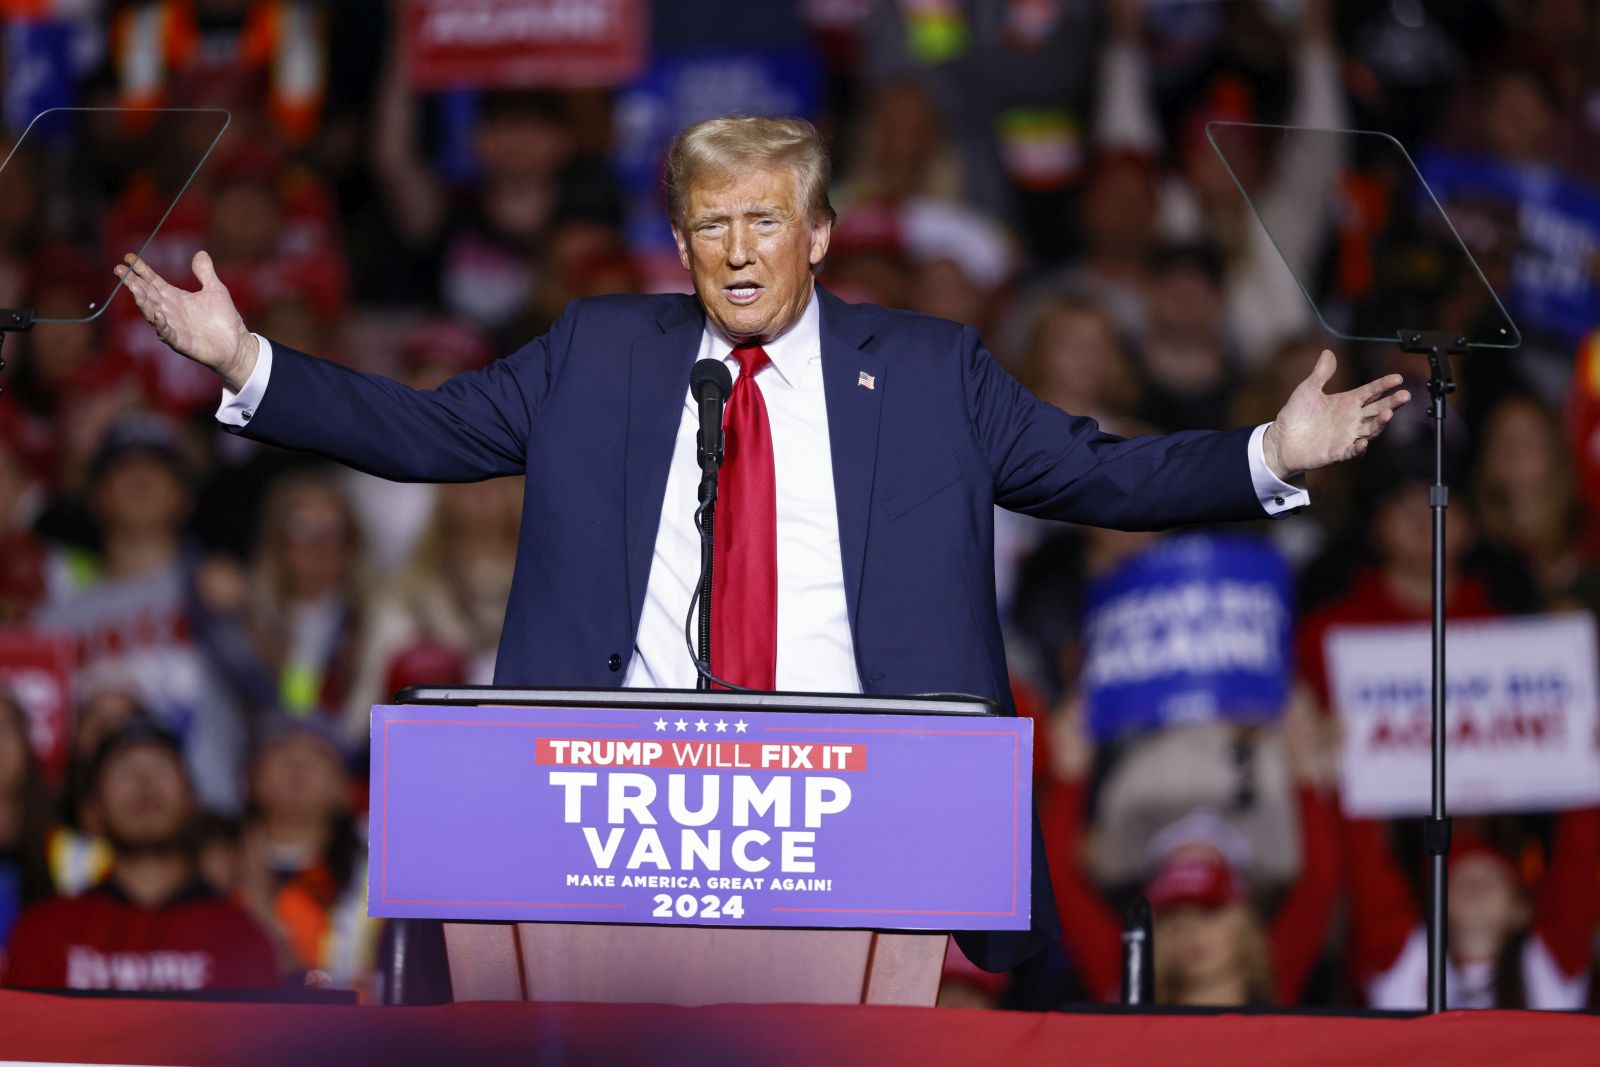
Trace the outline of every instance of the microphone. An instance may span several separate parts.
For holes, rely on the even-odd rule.
[[[701,542],[701,572],[690,601],[684,629],[686,646],[697,673],[697,688],[703,691],[715,684],[725,689],[746,692],[753,691],[718,678],[711,670],[711,607],[713,583],[715,523],[718,471],[724,458],[725,442],[722,421],[724,403],[732,388],[732,375],[720,359],[706,358],[697,361],[691,370],[690,390],[698,406],[700,423],[697,439],[699,465],[702,471],[698,505],[694,515]],[[699,646],[697,650],[694,636],[695,622],[698,617]]]
[[[711,472],[719,468],[723,459],[725,443],[722,422],[723,406],[732,386],[732,376],[723,361],[705,357],[694,364],[690,377],[690,392],[698,404],[700,424],[697,439],[699,464],[702,471]]]

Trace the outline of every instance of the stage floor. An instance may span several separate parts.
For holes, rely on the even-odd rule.
[[[908,1008],[775,1005],[680,1008],[646,1005],[478,1003],[408,1008],[210,1003],[70,997],[0,991],[0,1061],[276,1066],[417,1064],[484,1065],[745,1064],[821,1067],[949,1064],[1059,1065],[1152,1063],[1240,1065],[1473,1064],[1600,1064],[1600,1016],[1514,1012],[1461,1012],[1415,1019],[1283,1014],[1236,1015],[970,1012]]]

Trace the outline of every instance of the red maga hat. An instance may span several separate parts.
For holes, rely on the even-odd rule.
[[[1219,854],[1212,855],[1189,853],[1178,854],[1164,863],[1147,885],[1145,894],[1153,909],[1158,913],[1177,906],[1190,905],[1210,909],[1218,908],[1244,899],[1246,895],[1242,884],[1227,861]]]

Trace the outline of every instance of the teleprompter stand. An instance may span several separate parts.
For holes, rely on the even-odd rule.
[[[1429,876],[1427,911],[1428,963],[1428,1011],[1435,1013],[1443,1011],[1446,1003],[1445,977],[1447,970],[1447,879],[1446,864],[1451,842],[1451,826],[1446,803],[1446,708],[1445,545],[1449,488],[1445,481],[1443,433],[1447,396],[1456,389],[1449,362],[1451,356],[1468,351],[1466,338],[1435,331],[1402,331],[1400,343],[1403,352],[1427,356],[1429,368],[1428,388],[1435,474],[1428,499],[1432,514],[1431,561],[1431,811],[1424,824],[1424,846],[1428,858]]]
[[[1446,729],[1445,524],[1450,492],[1445,482],[1443,432],[1447,396],[1455,389],[1449,358],[1468,353],[1507,352],[1521,344],[1517,327],[1403,144],[1382,132],[1212,121],[1206,128],[1207,136],[1272,245],[1291,274],[1321,325],[1330,333],[1347,341],[1378,345],[1398,344],[1404,353],[1426,356],[1435,469],[1428,502],[1432,513],[1431,807],[1424,825],[1424,844],[1430,873],[1427,906],[1428,960],[1427,1009],[1442,1012],[1447,1003],[1446,861],[1452,840],[1446,793]],[[1386,307],[1373,308],[1357,331],[1343,315],[1325,316],[1306,280],[1315,269],[1315,243],[1305,241],[1305,214],[1331,211],[1328,203],[1303,203],[1273,194],[1270,184],[1259,181],[1263,162],[1288,160],[1334,174],[1353,161],[1363,161],[1392,177],[1390,201],[1414,226],[1412,239],[1425,241],[1436,275],[1475,301],[1469,329],[1448,332],[1410,328],[1410,324],[1382,320]]]

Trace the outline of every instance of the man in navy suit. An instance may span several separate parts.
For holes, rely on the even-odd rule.
[[[841,301],[813,283],[831,237],[827,152],[811,125],[796,119],[718,118],[684,130],[668,155],[667,190],[673,233],[696,294],[611,297],[574,302],[548,333],[490,366],[423,393],[296,352],[249,333],[204,251],[194,257],[199,292],[177,290],[132,256],[117,271],[160,336],[175,351],[219,371],[225,384],[219,418],[250,438],[318,452],[388,479],[443,482],[526,475],[520,551],[495,671],[499,685],[693,687],[696,675],[682,633],[698,575],[696,413],[686,383],[697,358],[721,359],[737,377],[728,402],[728,459],[718,506],[718,558],[713,667],[737,682],[787,690],[883,693],[966,692],[1011,705],[992,574],[993,505],[1051,518],[1134,530],[1258,518],[1305,505],[1300,473],[1361,454],[1407,397],[1396,374],[1339,395],[1323,393],[1336,362],[1328,351],[1271,423],[1261,427],[1122,439],[1036,399],[995,362],[972,330],[943,320]],[[978,964],[1001,970],[1038,950],[1056,922],[1042,855],[1035,848],[1034,932],[961,940]]]

